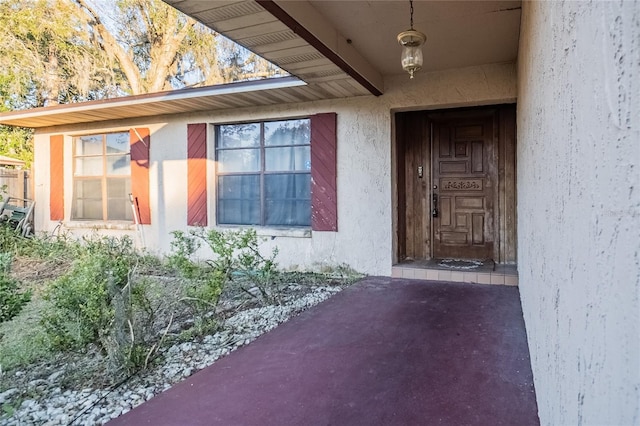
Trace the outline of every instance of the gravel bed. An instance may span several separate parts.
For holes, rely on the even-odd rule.
[[[15,406],[16,402],[25,395],[33,395],[29,398],[24,399],[10,417],[0,418],[0,424],[9,426],[36,425],[99,425],[119,416],[196,372],[206,367],[232,351],[254,340],[263,333],[269,331],[298,313],[325,300],[343,288],[334,286],[314,287],[308,294],[286,300],[280,305],[273,305],[240,311],[226,320],[221,331],[203,338],[197,342],[188,342],[176,344],[163,351],[161,364],[140,373],[113,390],[89,388],[72,390],[62,388],[60,383],[65,373],[64,367],[49,374],[47,379],[40,379],[29,382],[27,389],[11,388],[0,394],[0,406]],[[12,374],[19,376],[26,373],[18,371]]]

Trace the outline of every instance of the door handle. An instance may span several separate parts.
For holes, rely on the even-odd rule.
[[[435,193],[433,193],[432,198],[432,217],[437,218],[438,216],[438,195]]]

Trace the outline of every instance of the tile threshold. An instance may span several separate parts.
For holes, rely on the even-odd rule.
[[[476,271],[451,269],[447,270],[441,268],[411,264],[397,264],[392,266],[392,278],[398,278],[435,281],[456,282],[461,282],[483,284],[497,285],[518,286],[518,277],[516,265],[496,265],[495,270],[482,270]]]

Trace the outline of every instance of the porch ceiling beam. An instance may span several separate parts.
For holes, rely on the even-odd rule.
[[[262,7],[271,13],[289,28],[319,51],[349,75],[361,84],[372,94],[378,96],[382,94],[384,88],[382,75],[334,28],[330,21],[326,19],[309,3],[305,1],[256,0]]]

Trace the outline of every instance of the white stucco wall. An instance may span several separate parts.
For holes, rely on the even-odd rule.
[[[515,64],[498,64],[419,75],[411,81],[406,75],[387,80],[385,94],[379,97],[372,96],[216,112],[162,117],[151,119],[47,129],[38,132],[35,139],[36,149],[35,161],[36,227],[42,231],[51,231],[58,223],[49,221],[48,144],[50,134],[72,135],[100,131],[126,130],[130,127],[147,127],[151,129],[151,165],[150,169],[152,224],[144,227],[145,240],[150,249],[161,252],[170,250],[170,231],[186,229],[187,178],[186,173],[186,123],[221,123],[303,116],[323,112],[336,112],[338,123],[338,162],[337,166],[338,200],[338,232],[313,232],[311,238],[278,235],[265,243],[265,249],[277,244],[280,252],[278,260],[282,266],[315,269],[345,264],[363,273],[390,276],[393,259],[393,219],[394,204],[392,144],[393,140],[393,110],[429,109],[514,102],[516,94]],[[71,211],[72,192],[72,177],[69,171],[65,184],[66,215]],[[213,183],[209,187],[209,224],[215,224],[215,189]],[[79,234],[92,231],[65,220],[64,229]],[[71,157],[71,136],[66,138],[65,155],[70,171]],[[214,143],[212,133],[209,142],[209,156],[213,159]],[[126,231],[120,230],[102,232],[135,234],[134,227]],[[209,182],[213,182],[213,161],[210,161]],[[262,234],[271,235],[270,230],[261,230]]]
[[[640,425],[640,9],[638,1],[596,2],[557,1],[553,2],[523,2],[522,22],[518,66],[518,211],[519,283],[531,355],[541,424],[548,425]]]

